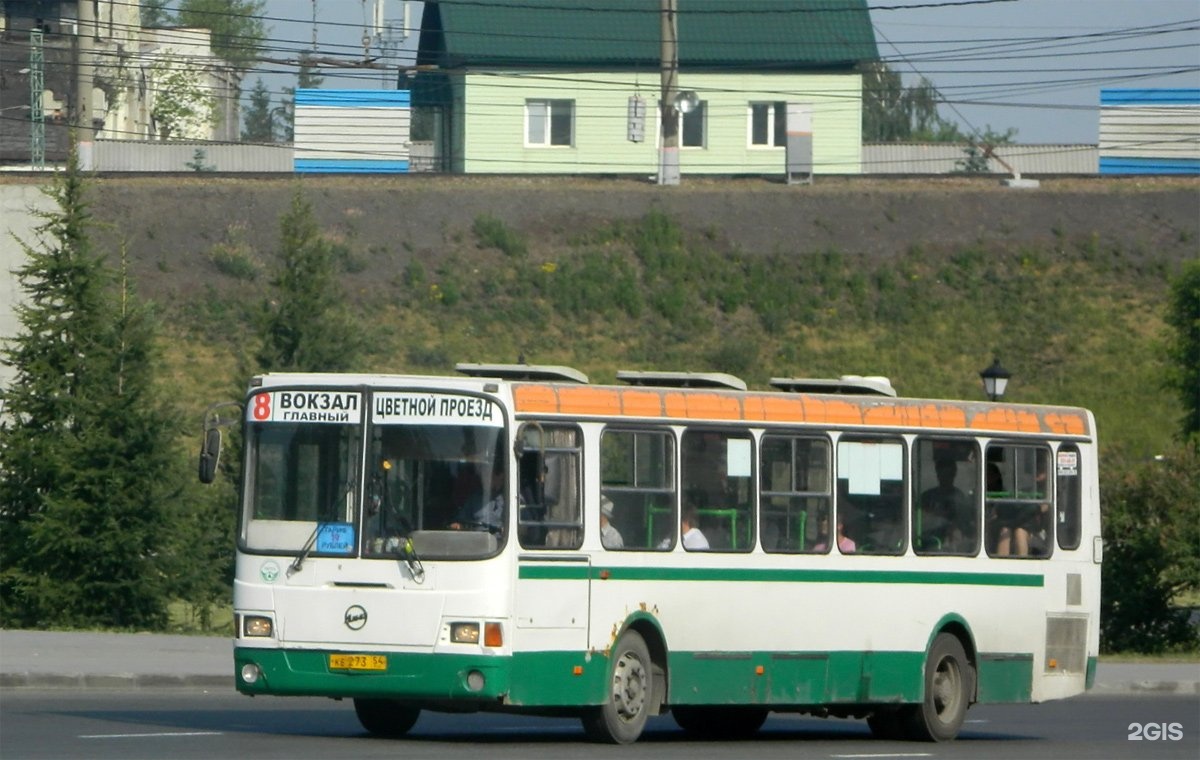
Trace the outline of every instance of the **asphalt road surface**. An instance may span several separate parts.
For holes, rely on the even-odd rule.
[[[654,719],[637,745],[617,747],[587,743],[578,720],[480,714],[455,715],[424,713],[407,739],[374,739],[360,728],[350,703],[308,698],[245,697],[222,690],[60,690],[16,689],[0,693],[0,756],[7,760],[32,758],[159,759],[218,758],[293,759],[374,758],[413,759],[474,757],[555,760],[563,758],[753,758],[759,760],[778,758],[1008,758],[1060,760],[1104,758],[1200,758],[1200,695],[1148,696],[1088,696],[1040,705],[989,705],[972,708],[959,740],[945,744],[874,741],[863,721],[773,715],[755,738],[740,742],[709,742],[690,739],[667,717]]]

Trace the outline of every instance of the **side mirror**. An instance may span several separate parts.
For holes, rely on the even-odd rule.
[[[222,441],[220,428],[231,424],[236,421],[237,417],[222,418],[220,413],[222,409],[228,408],[242,410],[242,405],[238,402],[220,402],[210,405],[204,414],[203,437],[198,468],[198,476],[201,483],[210,484],[215,481]]]
[[[199,461],[198,475],[201,483],[210,484],[215,480],[221,446],[221,431],[214,427],[205,429]]]

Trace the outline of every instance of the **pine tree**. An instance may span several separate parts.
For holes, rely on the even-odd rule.
[[[300,54],[300,64],[297,76],[297,87],[287,87],[283,88],[284,95],[281,102],[283,114],[282,127],[284,142],[294,142],[294,128],[295,106],[294,97],[296,89],[318,89],[323,82],[324,78],[316,73],[317,69],[312,62],[310,53],[305,52]]]
[[[351,322],[343,293],[337,278],[338,269],[335,249],[320,233],[311,206],[297,189],[293,197],[290,210],[281,219],[279,269],[271,284],[274,294],[262,307],[260,321],[261,348],[256,358],[261,369],[269,371],[285,370],[304,371],[339,371],[353,368],[363,346],[359,328]]]
[[[5,414],[0,437],[0,591],[0,612],[4,626],[107,626],[157,629],[166,624],[166,582],[161,566],[174,461],[172,441],[179,427],[175,415],[156,390],[155,322],[101,255],[92,250],[84,181],[73,154],[66,170],[47,192],[59,208],[43,213],[36,246],[22,243],[28,262],[16,272],[27,300],[16,307],[21,329],[0,354],[4,363],[16,370],[12,384],[0,392]]]
[[[183,26],[206,28],[212,31],[212,48],[215,53],[235,68],[247,71],[255,66],[267,35],[267,28],[263,19],[265,0],[180,0],[177,21]]]
[[[1178,393],[1184,412],[1181,422],[1181,436],[1184,441],[1192,440],[1200,446],[1200,260],[1194,259],[1184,263],[1182,271],[1171,283],[1171,291],[1165,319],[1172,331],[1166,340],[1168,362],[1166,384],[1168,388]]]
[[[249,108],[246,110],[244,124],[241,135],[243,141],[264,143],[275,141],[277,127],[275,114],[271,106],[271,93],[259,77],[249,96]]]

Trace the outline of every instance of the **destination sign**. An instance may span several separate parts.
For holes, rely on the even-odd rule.
[[[259,393],[253,396],[247,406],[247,420],[251,422],[304,422],[324,424],[356,424],[362,421],[362,394],[354,392],[297,390],[280,390]]]
[[[500,427],[504,424],[499,404],[490,399],[480,397],[429,393],[376,392],[373,397],[372,408],[372,423],[385,425],[406,424],[441,425],[462,425]]]

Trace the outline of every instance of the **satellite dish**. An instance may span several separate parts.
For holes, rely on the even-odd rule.
[[[692,112],[699,106],[700,102],[698,95],[695,91],[685,91],[677,94],[674,100],[675,109],[684,114]]]

